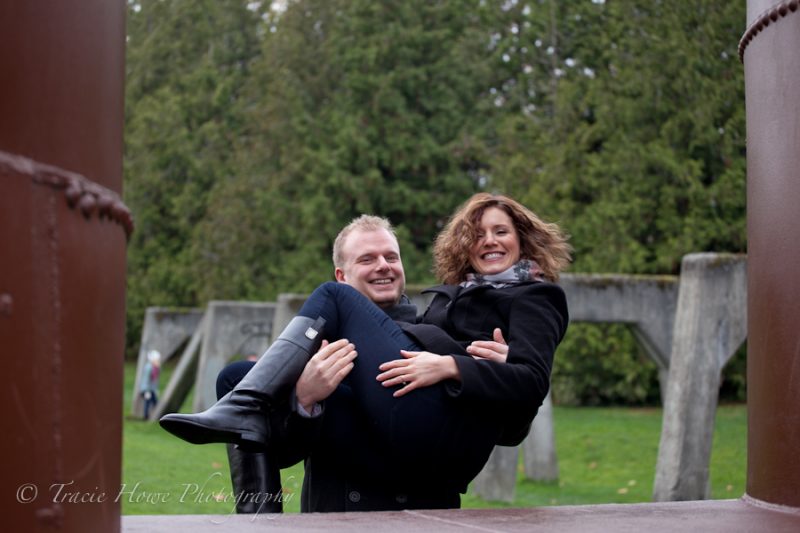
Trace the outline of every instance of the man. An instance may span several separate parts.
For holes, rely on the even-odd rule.
[[[344,379],[351,371],[357,353],[345,340],[323,345],[306,365],[296,384],[290,407],[271,415],[271,428],[280,435],[265,453],[248,453],[229,446],[234,493],[278,494],[280,489],[279,470],[305,458],[305,473],[301,505],[302,512],[390,510],[422,508],[456,508],[460,506],[460,492],[431,472],[408,473],[413,482],[401,482],[380,473],[395,460],[385,455],[386,446],[375,437]],[[378,217],[362,215],[342,230],[335,240],[333,254],[335,280],[351,286],[369,298],[410,334],[414,334],[416,307],[404,296],[405,278],[398,242],[388,221]],[[218,396],[223,397],[246,374],[252,364],[241,362],[229,366],[221,372],[218,382]],[[279,501],[237,505],[238,512],[281,512]],[[487,349],[505,353],[505,344],[484,342]]]

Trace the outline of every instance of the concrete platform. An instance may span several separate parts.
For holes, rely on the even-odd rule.
[[[225,531],[247,532],[264,531],[317,531],[329,533],[339,531],[369,531],[373,532],[426,531],[448,532],[453,531],[589,533],[600,532],[638,532],[724,533],[745,532],[800,533],[800,510],[758,505],[741,499],[727,500],[612,505],[544,507],[521,509],[480,509],[353,513],[262,515],[190,515],[122,516],[122,532],[170,533],[179,532],[206,533]]]

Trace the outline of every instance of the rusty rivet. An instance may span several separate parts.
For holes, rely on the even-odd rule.
[[[107,195],[100,195],[97,202],[99,214],[100,217],[110,216],[111,209],[112,203],[112,199]]]
[[[788,10],[787,6],[784,4],[782,4],[777,8],[779,13],[781,16],[785,16],[787,14]]]
[[[115,220],[121,221],[122,217],[126,211],[124,204],[118,201],[113,203],[111,208],[111,212]]]
[[[66,199],[70,207],[74,207],[77,202],[81,196],[83,192],[80,186],[77,181],[71,181],[68,186],[65,192]]]
[[[88,193],[83,195],[80,199],[78,206],[86,218],[90,218],[96,207],[96,200],[94,195]]]
[[[12,314],[13,310],[13,299],[11,295],[7,293],[2,293],[4,294],[0,294],[0,315],[8,316]]]
[[[777,8],[773,8],[770,12],[769,17],[773,22],[777,21],[779,17],[779,14]]]
[[[790,11],[794,12],[797,10],[798,6],[798,0],[792,0],[788,3],[788,7]]]

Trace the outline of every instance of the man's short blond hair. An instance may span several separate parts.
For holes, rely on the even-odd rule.
[[[343,253],[343,248],[347,238],[354,230],[366,231],[376,231],[382,229],[388,231],[397,241],[397,237],[393,227],[389,220],[383,217],[363,214],[353,220],[341,230],[334,241],[332,258],[335,268],[343,268],[345,260]]]

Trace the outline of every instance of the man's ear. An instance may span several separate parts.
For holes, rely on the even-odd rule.
[[[336,266],[334,273],[334,274],[336,281],[341,283],[346,281],[344,272],[341,268],[337,267]]]

